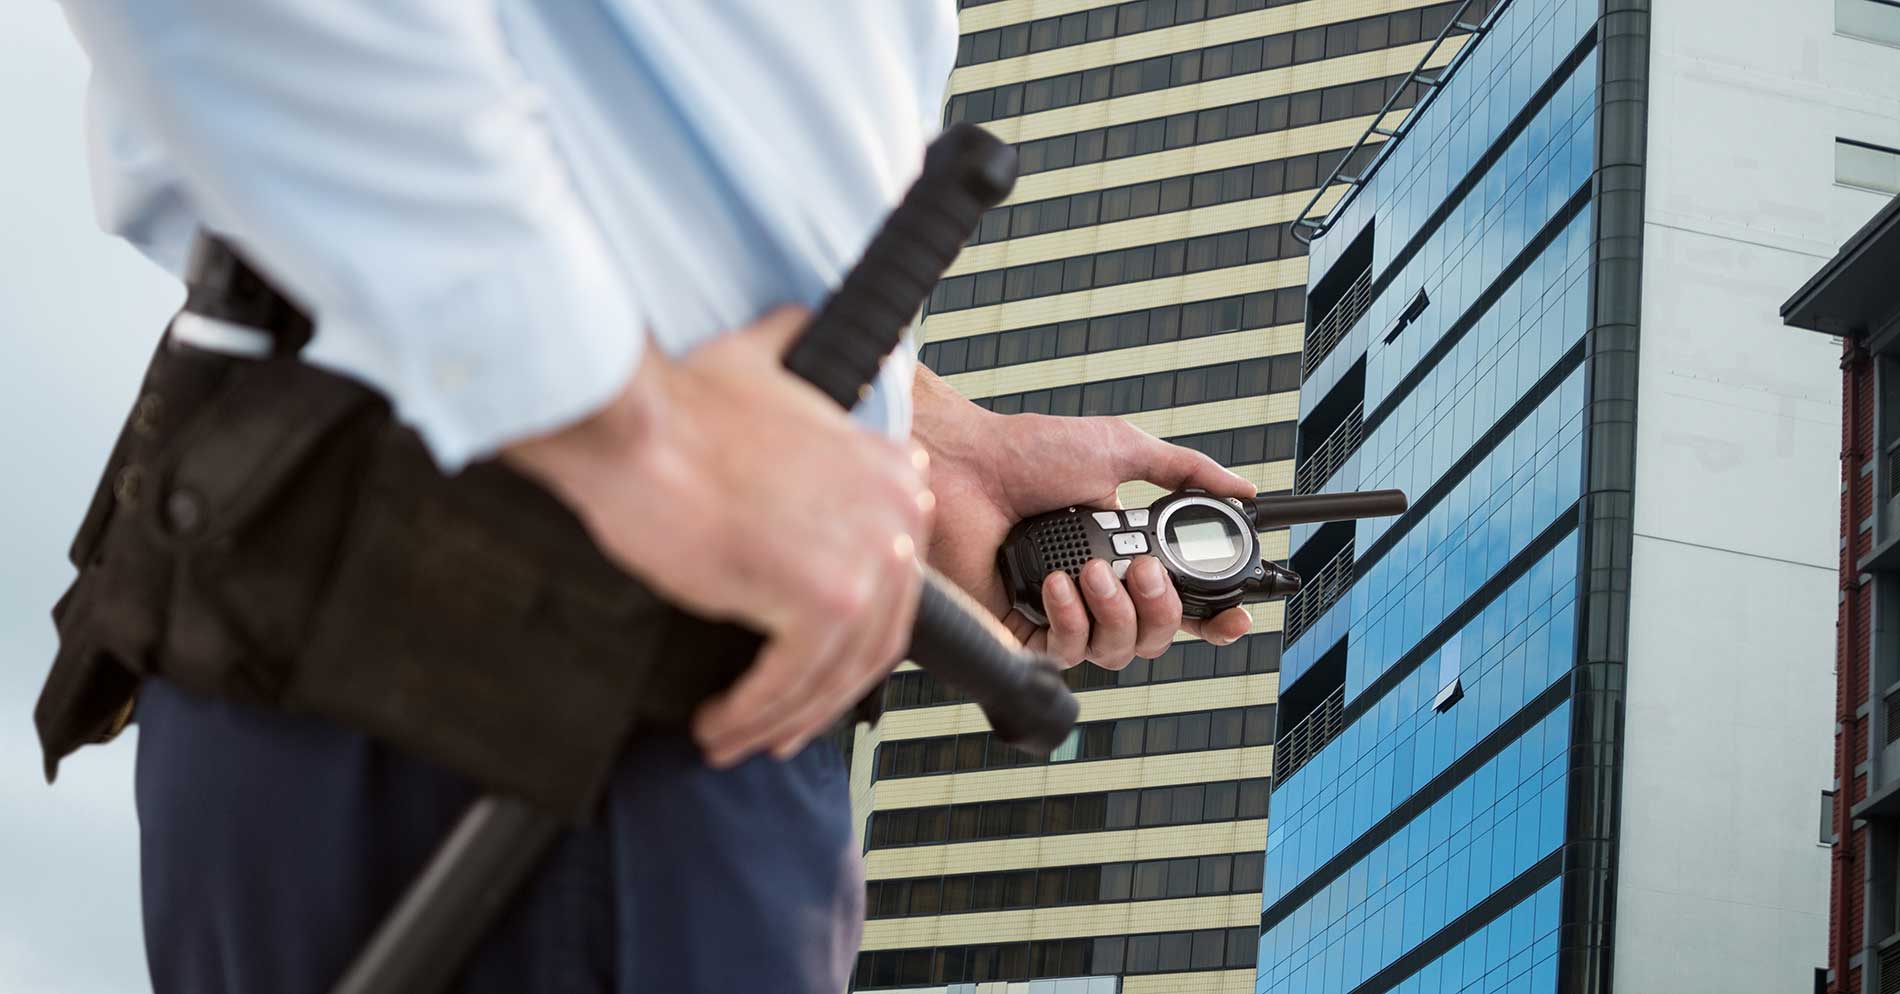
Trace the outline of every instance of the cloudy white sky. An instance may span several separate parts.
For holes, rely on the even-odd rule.
[[[135,746],[130,735],[108,748],[88,750],[66,764],[56,789],[44,785],[31,722],[31,706],[54,647],[48,609],[71,577],[63,554],[153,341],[183,293],[166,276],[96,230],[90,213],[80,117],[87,67],[67,33],[57,5],[49,0],[0,3],[0,990],[12,994],[119,994],[147,990],[138,913],[138,857],[130,784]]]

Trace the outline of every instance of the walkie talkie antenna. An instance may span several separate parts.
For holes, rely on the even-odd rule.
[[[1408,507],[1407,497],[1401,490],[1384,490],[1356,492],[1285,495],[1259,495],[1253,501],[1255,526],[1259,528],[1387,516],[1403,513]]]

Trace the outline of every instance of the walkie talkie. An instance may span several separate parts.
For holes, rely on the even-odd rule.
[[[1048,625],[1042,602],[1042,583],[1048,574],[1061,570],[1079,582],[1082,569],[1091,558],[1108,561],[1118,579],[1123,577],[1135,557],[1156,555],[1179,593],[1185,618],[1205,619],[1231,607],[1295,593],[1302,584],[1296,572],[1261,558],[1258,530],[1289,525],[1402,514],[1408,498],[1400,490],[1298,495],[1260,495],[1246,501],[1191,489],[1165,495],[1148,507],[1118,511],[1071,507],[1023,520],[1012,529],[998,555],[998,565],[1014,608],[1037,625]]]

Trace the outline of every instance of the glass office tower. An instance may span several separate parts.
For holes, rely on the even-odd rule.
[[[1614,168],[1630,128],[1609,115],[1641,114],[1641,93],[1607,77],[1632,64],[1599,0],[1517,0],[1502,5],[1447,69],[1419,74],[1433,91],[1338,206],[1313,218],[1298,446],[1299,490],[1405,489],[1413,505],[1397,518],[1294,528],[1289,551],[1308,586],[1288,603],[1256,990],[1260,994],[1591,991],[1609,861],[1614,823],[1614,728],[1599,723],[1621,682],[1616,633],[1628,536],[1616,489],[1632,453],[1617,393],[1617,302],[1635,297],[1634,268],[1608,264],[1619,233]],[[1580,638],[1583,616],[1607,623]],[[1606,98],[1620,84],[1624,105]]]
[[[923,361],[966,395],[996,412],[1115,416],[1210,454],[1271,492],[1292,488],[1307,251],[1287,225],[1369,124],[1396,125],[1418,93],[1402,81],[1448,26],[1456,3],[1409,0],[966,0],[944,118],[979,123],[1018,148],[1022,174],[1010,202],[990,213],[934,295],[921,331]],[[882,724],[860,734],[853,748],[853,800],[866,835],[868,919],[854,990],[1071,979],[1089,990],[1251,992],[1280,656],[1281,604],[1256,609],[1254,634],[1227,648],[1184,639],[1160,659],[1113,672],[1086,665],[1070,672],[1082,706],[1078,735],[1048,763],[1028,763],[988,737],[981,715],[912,668],[894,675]],[[1123,504],[1142,507],[1159,492],[1143,483],[1122,488]],[[1464,41],[1456,30],[1429,61],[1441,66]],[[1286,556],[1286,531],[1263,535],[1269,556]]]
[[[1843,142],[1891,145],[1900,131],[1893,52],[1855,35],[1865,22],[1802,0],[1675,0],[1652,11],[1647,0],[1512,0],[1489,12],[1447,70],[1420,73],[1424,96],[1340,201],[1313,210],[1296,488],[1318,490],[1403,487],[1413,504],[1400,518],[1294,529],[1289,554],[1309,585],[1287,604],[1256,994],[1570,994],[1703,990],[1737,994],[1859,987],[1863,957],[1827,946],[1826,881],[1880,872],[1816,843],[1816,797],[1828,786],[1835,606],[1853,580],[1837,573],[1839,358],[1824,341],[1786,340],[1777,308],[1870,212],[1854,171],[1837,172]]]

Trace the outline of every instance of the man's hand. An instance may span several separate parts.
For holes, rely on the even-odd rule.
[[[692,731],[713,765],[728,766],[762,750],[787,758],[827,727],[886,674],[907,645],[921,581],[915,554],[926,542],[933,498],[926,486],[922,452],[865,432],[817,391],[782,369],[781,357],[809,315],[784,307],[677,360],[650,347],[631,382],[610,405],[582,423],[509,448],[503,458],[543,482],[572,507],[605,553],[673,603],[703,617],[745,624],[768,638],[759,659],[729,691],[701,707]]]
[[[920,366],[916,382],[915,436],[931,455],[933,489],[946,508],[929,545],[929,562],[992,610],[1024,643],[1072,665],[1084,659],[1115,670],[1135,657],[1154,658],[1166,651],[1176,630],[1184,628],[1216,644],[1228,644],[1250,631],[1251,617],[1238,606],[1205,621],[1182,620],[1179,597],[1160,562],[1150,555],[1136,560],[1119,582],[1106,562],[1093,560],[1083,570],[1080,588],[1062,571],[1046,576],[1042,592],[1050,627],[1041,630],[1011,608],[995,565],[996,553],[1012,525],[1028,516],[1070,506],[1117,508],[1116,489],[1123,482],[1143,479],[1170,491],[1195,486],[1222,496],[1253,497],[1253,484],[1200,453],[1164,443],[1115,417],[1082,418],[1029,415],[998,416],[974,406]]]

